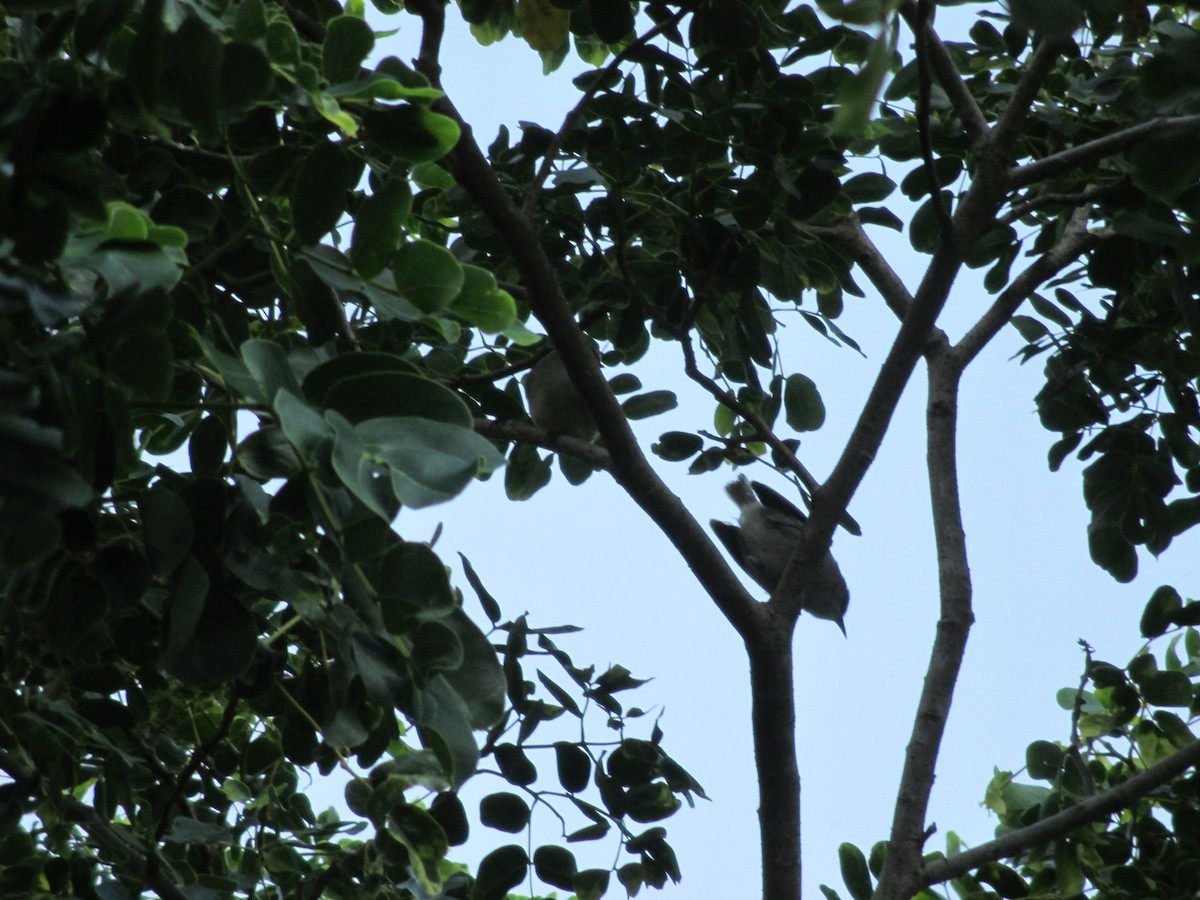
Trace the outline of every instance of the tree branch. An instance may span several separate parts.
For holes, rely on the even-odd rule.
[[[1200,115],[1153,119],[1076,146],[1025,165],[1012,168],[1008,174],[1008,184],[1014,188],[1024,187],[1070,170],[1077,169],[1118,153],[1149,137],[1200,127]]]
[[[1060,837],[1074,829],[1131,806],[1156,788],[1181,775],[1200,761],[1200,742],[1195,742],[1181,749],[1165,760],[1141,772],[1115,787],[1082,801],[1076,805],[1026,827],[1005,833],[1001,837],[952,857],[931,862],[923,869],[921,885],[929,885],[944,882],[969,872],[988,862],[1011,858],[1029,849]]]
[[[902,321],[908,313],[913,304],[913,297],[899,276],[866,233],[855,214],[840,221],[833,227],[821,226],[805,228],[805,232],[822,239],[837,242],[863,271],[895,316]]]
[[[989,152],[1006,155],[1017,141],[1034,100],[1055,63],[1065,42],[1043,40],[1034,51],[1027,63],[1025,69],[1012,92],[1004,109],[992,130],[986,143]]]
[[[1048,251],[1016,277],[998,297],[980,319],[955,346],[952,351],[960,367],[965,368],[1012,317],[1020,306],[1037,287],[1075,260],[1088,248],[1098,242],[1098,236],[1088,233],[1087,224],[1091,209],[1089,205],[1079,207],[1072,213],[1061,239]]]
[[[505,241],[527,291],[531,311],[547,331],[567,370],[593,416],[610,457],[609,472],[660,529],[692,569],[701,585],[741,636],[753,633],[762,627],[762,613],[700,524],[659,478],[642,453],[622,409],[602,373],[591,346],[576,323],[553,266],[544,251],[531,221],[520,212],[498,179],[473,136],[472,132],[447,95],[435,102],[434,109],[458,122],[462,133],[456,146],[442,161],[462,188],[469,194]],[[430,0],[421,0],[417,11],[430,27],[439,28],[444,9]],[[438,72],[419,61],[425,74],[440,88]]]
[[[759,792],[758,815],[762,845],[763,875],[761,896],[766,900],[798,900],[801,896],[801,813],[800,778],[796,758],[796,727],[792,649],[794,618],[791,627],[785,622],[764,630],[758,639],[746,642],[750,665],[754,750]]]
[[[959,116],[972,143],[979,143],[988,135],[989,129],[986,119],[966,85],[947,48],[938,35],[930,31],[928,42],[929,61],[938,82],[946,93],[955,112]],[[917,31],[917,0],[904,0],[899,7],[899,11],[915,35]]]
[[[941,612],[895,804],[888,854],[876,898],[909,898],[917,891],[926,832],[925,819],[941,744],[973,617],[971,606],[972,590],[958,488],[956,437],[959,387],[962,372],[944,340],[934,342],[927,356],[929,377],[926,419],[928,438],[927,464],[937,550]]]
[[[771,447],[810,492],[815,491],[820,485],[798,459],[787,444],[782,441],[759,415],[738,400],[734,394],[721,388],[713,379],[700,371],[697,366],[694,350],[691,344],[690,332],[686,332],[680,342],[685,361],[685,373],[714,397],[717,401],[731,410],[753,427],[758,432],[757,437]]]
[[[916,114],[918,135],[923,165],[928,183],[930,198],[944,239],[950,241],[955,239],[949,202],[944,200],[939,182],[930,130],[932,81],[929,60],[929,46],[932,32],[933,0],[917,0],[915,20],[911,23],[914,30],[916,59],[918,67],[918,100]]]
[[[554,452],[572,456],[598,469],[609,471],[611,467],[611,460],[606,450],[594,444],[573,437],[553,434],[541,428],[518,421],[497,421],[477,418],[474,422],[474,430],[481,435],[490,439],[535,445]]]

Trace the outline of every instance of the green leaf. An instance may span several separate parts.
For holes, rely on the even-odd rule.
[[[403,245],[395,255],[392,265],[392,271],[397,289],[401,295],[425,313],[434,313],[448,308],[463,288],[466,277],[462,266],[447,249],[427,240],[421,239]]]
[[[487,854],[479,864],[472,900],[503,900],[509,891],[525,880],[528,871],[529,859],[525,850],[517,845],[505,845]]]
[[[559,780],[564,789],[572,793],[578,793],[586,789],[591,777],[592,765],[590,756],[578,745],[565,742],[556,742],[554,746],[556,757],[557,771]]]
[[[661,458],[670,461],[680,461],[691,458],[702,450],[704,445],[704,439],[698,435],[690,433],[673,431],[662,434],[658,442],[654,443],[651,448],[654,453]]]
[[[1155,674],[1139,684],[1142,695],[1146,703],[1157,706],[1190,707],[1192,702],[1192,687],[1190,679],[1181,671],[1163,671]]]
[[[414,105],[404,104],[399,106],[370,109],[362,115],[368,140],[409,162],[435,161],[445,155],[456,145],[460,136],[460,129],[453,119]]]
[[[268,95],[271,87],[273,74],[268,60],[261,50],[252,44],[240,42],[225,43],[221,64],[218,89],[218,100],[221,113],[229,118],[243,113]]]
[[[471,429],[474,421],[466,405],[455,392],[427,378],[400,372],[377,371],[343,378],[332,385],[324,397],[323,404],[327,409],[335,410],[354,424],[373,419],[415,417]]]
[[[567,891],[573,890],[573,879],[578,871],[577,864],[574,855],[564,847],[552,845],[545,845],[537,848],[532,858],[537,877],[546,884]]]
[[[666,412],[674,408],[679,404],[674,392],[666,390],[658,390],[636,395],[622,402],[622,407],[628,419],[635,420],[646,418]]]
[[[530,822],[530,810],[528,804],[519,796],[510,792],[500,792],[486,795],[480,802],[480,820],[485,826],[509,833],[517,833],[524,829]]]
[[[328,140],[321,140],[311,150],[301,166],[292,191],[292,223],[299,241],[313,245],[336,226],[345,209],[349,191],[353,188],[354,176],[351,164],[346,152],[340,145]]]
[[[1065,751],[1056,744],[1048,741],[1035,741],[1026,749],[1026,766],[1031,777],[1042,780],[1054,780],[1060,772],[1065,755]]]
[[[366,421],[354,427],[354,433],[364,446],[371,461],[386,468],[394,494],[401,503],[417,509],[448,500],[460,493],[477,475],[487,474],[503,464],[503,458],[491,443],[468,428],[419,418],[381,418]],[[338,426],[338,442],[343,439],[345,428]],[[340,466],[335,453],[335,470]]]
[[[188,558],[194,534],[194,525],[186,504],[175,492],[161,484],[142,493],[138,501],[144,545],[152,571],[159,577],[165,578],[175,571]]]
[[[1182,608],[1182,599],[1177,591],[1169,585],[1164,585],[1155,590],[1145,608],[1141,619],[1140,630],[1143,637],[1153,638],[1165,633],[1172,626],[1174,618]]]
[[[842,189],[850,200],[855,204],[879,202],[887,198],[895,190],[896,186],[890,178],[878,173],[863,173],[852,177],[843,184]]]
[[[349,14],[333,17],[326,25],[326,35],[322,47],[322,59],[324,72],[330,84],[337,84],[356,77],[364,61],[374,46],[375,36],[370,26],[361,18]]]
[[[494,275],[486,270],[472,265],[464,265],[462,269],[464,277],[462,288],[449,307],[449,311],[459,316],[486,333],[501,333],[515,323],[517,315],[517,304],[509,292],[498,289]]]
[[[825,407],[814,382],[806,376],[799,374],[794,374],[786,378],[784,390],[784,408],[788,426],[797,431],[811,431],[819,429],[825,421]]]
[[[196,15],[188,15],[170,41],[168,59],[174,90],[178,91],[180,106],[185,116],[198,130],[214,136],[219,128],[218,114],[220,78],[224,49],[221,39]]]
[[[537,770],[533,763],[519,746],[509,743],[496,745],[493,753],[502,776],[511,783],[516,785],[527,786],[537,780]]]
[[[356,216],[350,253],[350,260],[355,270],[365,278],[372,278],[384,270],[400,245],[405,223],[411,210],[413,198],[406,178],[389,178],[385,184],[363,203]]]
[[[865,856],[859,848],[849,843],[841,843],[838,849],[839,862],[843,881],[853,900],[869,900],[873,893],[872,882]]]
[[[405,634],[412,618],[441,618],[457,607],[456,601],[445,567],[428,544],[403,542],[392,547],[383,560],[379,582],[376,586],[378,592],[384,626],[393,634]]]

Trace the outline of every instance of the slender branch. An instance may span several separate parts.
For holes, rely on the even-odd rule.
[[[1072,213],[1061,240],[1016,277],[953,349],[953,353],[961,367],[965,367],[995,336],[1032,292],[1041,284],[1078,258],[1080,254],[1098,242],[1098,236],[1088,233],[1087,226],[1091,206],[1080,206]]]
[[[1049,206],[1067,206],[1072,208],[1093,203],[1098,200],[1128,192],[1132,187],[1125,178],[1107,184],[1072,193],[1046,192],[1034,195],[1027,200],[1013,206],[1002,215],[997,217],[997,224],[1001,226],[1011,225],[1033,212]]]
[[[948,49],[937,34],[930,31],[927,40],[929,61],[939,84],[946,93],[956,113],[962,121],[965,129],[972,142],[977,143],[983,140],[990,131],[986,119],[966,85]],[[917,34],[918,5],[916,0],[904,0],[898,9],[912,31]]]
[[[516,421],[496,421],[476,418],[473,429],[482,436],[496,440],[535,445],[551,451],[572,456],[598,469],[611,470],[611,461],[608,452],[597,445],[564,435],[556,435],[535,426]]]
[[[1022,166],[1012,168],[1008,174],[1008,184],[1014,188],[1020,188],[1075,169],[1090,165],[1102,159],[1116,154],[1150,137],[1200,127],[1200,115],[1183,116],[1153,119],[1073,147]]]
[[[932,32],[933,0],[918,0],[915,20],[912,24],[915,34],[915,50],[918,69],[918,100],[916,114],[919,141],[923,165],[928,183],[930,197],[944,240],[954,241],[954,233],[949,202],[944,200],[939,182],[931,132],[931,104],[932,82],[929,59],[929,45]]]
[[[890,310],[902,321],[913,305],[913,297],[899,276],[864,230],[857,216],[853,215],[842,220],[832,227],[824,226],[805,227],[804,232],[818,238],[837,242],[863,271],[879,293]]]
[[[814,491],[819,487],[819,483],[798,459],[787,444],[777,437],[762,417],[738,400],[734,394],[721,388],[713,379],[698,369],[689,333],[685,334],[680,342],[685,362],[685,373],[714,397],[717,401],[731,410],[753,427],[757,433],[756,437],[769,445],[809,491]]]
[[[1018,139],[1034,100],[1056,62],[1064,42],[1044,40],[1037,47],[1027,62],[1021,76],[1012,92],[1004,109],[992,130],[987,142],[989,150],[1005,156]]]
[[[1026,827],[1005,833],[1001,837],[954,856],[929,863],[922,873],[922,885],[930,885],[956,878],[989,862],[1012,858],[1027,850],[1063,836],[1079,826],[1094,822],[1132,805],[1158,787],[1178,777],[1200,762],[1200,742],[1195,742],[1181,749],[1165,760],[1145,770],[1110,789],[1086,799],[1076,805]]]
[[[591,73],[591,81],[578,102],[567,114],[545,153],[543,161],[528,188],[522,207],[522,214],[531,217],[538,194],[549,175],[567,136],[594,97],[608,81],[609,76],[614,73],[636,52],[647,45],[650,41],[676,26],[689,10],[686,5],[632,41],[613,57],[603,70]]]
[[[240,705],[237,691],[235,686],[225,706],[224,712],[216,730],[209,739],[195,748],[188,762],[180,772],[167,799],[163,804],[159,822],[154,835],[156,841],[161,841],[170,822],[170,813],[176,802],[182,800],[187,782],[197,771],[218,744],[227,736]]]
[[[876,898],[907,898],[916,892],[926,836],[925,821],[938,756],[973,617],[971,606],[972,589],[958,487],[956,432],[961,371],[944,340],[935,342],[927,356],[929,377],[926,419],[928,438],[927,464],[937,550],[941,613],[905,761],[895,805],[887,859]]]

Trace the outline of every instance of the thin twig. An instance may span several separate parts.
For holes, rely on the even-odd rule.
[[[226,705],[220,722],[216,730],[208,740],[195,748],[188,762],[180,772],[166,801],[164,802],[154,837],[156,841],[161,841],[169,824],[171,811],[175,803],[181,799],[184,793],[187,781],[199,770],[204,761],[218,744],[226,737],[239,709],[239,697],[235,687]]]
[[[950,242],[952,246],[956,241],[949,202],[944,200],[939,182],[931,132],[931,107],[932,79],[929,60],[929,45],[932,32],[933,10],[933,0],[917,0],[917,10],[914,24],[915,50],[918,72],[918,98],[916,117],[922,160],[928,182],[930,199],[940,226],[942,240]]]
[[[689,331],[680,342],[685,362],[685,373],[719,402],[739,416],[756,430],[758,439],[770,446],[810,492],[817,490],[819,483],[797,458],[787,444],[777,437],[763,418],[744,404],[732,393],[723,389],[710,377],[698,369]]]

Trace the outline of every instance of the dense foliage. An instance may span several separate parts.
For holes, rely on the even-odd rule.
[[[715,432],[666,432],[652,451],[697,473],[767,458],[813,499],[813,542],[856,524],[845,508],[883,436],[897,397],[923,355],[944,412],[963,367],[1010,322],[1047,362],[1038,411],[1059,440],[1050,461],[1083,456],[1093,558],[1120,580],[1136,573],[1138,545],[1157,553],[1200,518],[1196,220],[1200,212],[1200,39],[1187,6],[1094,2],[984,7],[962,42],[938,37],[929,3],[788,5],[771,0],[631,4],[609,0],[462,0],[458,7],[483,42],[518,33],[552,71],[572,48],[598,68],[576,80],[582,100],[557,130],[530,123],[481,150],[438,85],[442,3],[376,1],[377,13],[419,16],[423,47],[413,65],[380,54],[360,0],[54,0],[0,4],[0,661],[0,885],[7,895],[162,896],[500,897],[528,879],[588,898],[609,889],[609,869],[580,869],[566,846],[500,846],[472,872],[450,861],[469,824],[457,791],[485,759],[512,788],[486,798],[478,819],[504,834],[523,831],[536,804],[564,810],[564,842],[616,838],[622,849],[612,871],[630,894],[680,876],[661,821],[702,790],[615,695],[641,684],[626,669],[580,667],[555,642],[560,631],[508,620],[465,559],[473,615],[432,544],[405,532],[402,510],[454,500],[478,478],[501,477],[514,500],[531,496],[552,477],[552,449],[572,483],[608,469],[677,546],[750,651],[756,713],[767,886],[799,883],[798,814],[787,641],[799,610],[751,602],[702,530],[658,490],[623,420],[656,415],[676,402],[623,370],[604,380],[587,344],[609,368],[638,363],[654,340],[679,343],[686,375],[716,402]],[[871,858],[882,896],[901,896],[952,877],[968,892],[1177,896],[1197,890],[1195,785],[1178,770],[1129,795],[1113,792],[1195,743],[1189,723],[1160,707],[1196,707],[1196,617],[1174,592],[1159,592],[1147,612],[1147,637],[1180,628],[1160,671],[1148,653],[1123,670],[1089,660],[1085,684],[1071,698],[1077,741],[1032,745],[1028,774],[1052,784],[1036,792],[998,778],[989,798],[1017,840],[986,853],[922,861],[921,822],[897,827],[888,851]],[[780,314],[798,315],[822,336],[855,347],[836,320],[865,277],[903,325],[840,466],[824,487],[796,460],[797,434],[822,427],[826,410],[815,380],[780,358],[773,337]],[[601,447],[530,426],[516,378],[546,352],[547,332],[600,423]],[[970,597],[955,579],[955,507],[936,486],[955,472],[943,442],[933,480],[944,576],[944,633],[965,644]],[[992,300],[955,346],[933,325],[961,266],[981,269]],[[868,237],[866,227],[903,230],[930,270],[911,295]],[[302,772],[347,770],[350,823],[307,802]],[[1057,832],[1032,830],[1095,796],[1122,801]],[[863,855],[846,847],[842,869],[855,900],[874,890]],[[531,740],[543,723],[599,715],[572,740]],[[937,645],[938,682],[952,687],[962,646]],[[932,698],[919,723],[945,721],[949,699]],[[898,192],[916,207],[905,222],[889,204]]]

